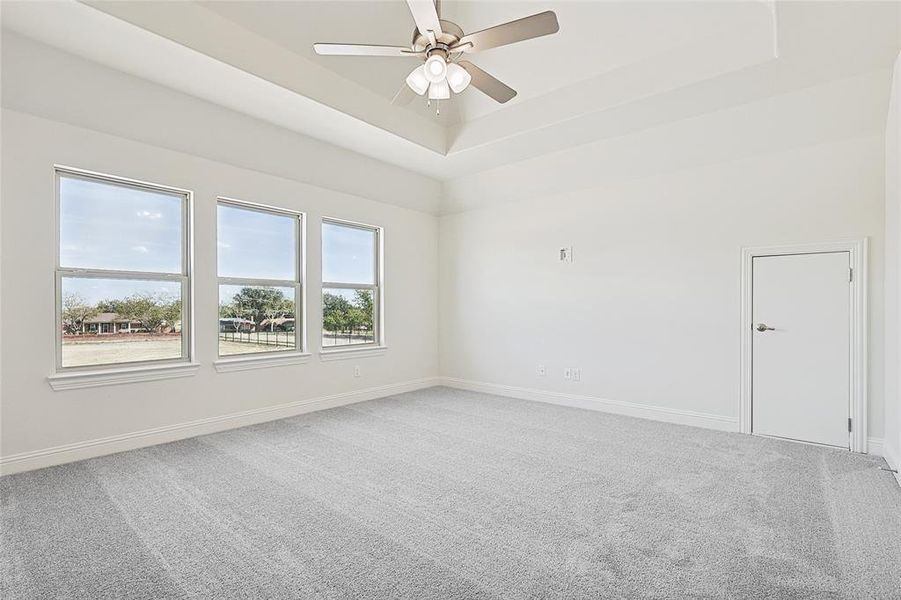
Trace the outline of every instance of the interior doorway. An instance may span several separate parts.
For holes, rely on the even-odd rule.
[[[866,452],[865,285],[865,241],[747,249],[743,251],[742,286],[742,383],[740,426],[742,432],[783,438]]]

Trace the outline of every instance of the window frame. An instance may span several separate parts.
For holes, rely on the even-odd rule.
[[[193,331],[193,212],[193,194],[191,190],[62,165],[53,165],[54,179],[54,373],[59,375],[96,372],[127,371],[156,367],[192,365],[194,356]],[[170,273],[72,267],[62,267],[61,262],[61,181],[64,177],[141,190],[178,196],[182,198],[181,273]],[[62,329],[62,281],[65,277],[87,279],[104,279],[178,282],[180,286],[182,307],[181,324],[181,357],[171,358],[86,365],[63,366],[62,361],[63,334]]]
[[[304,355],[306,351],[306,299],[305,232],[306,216],[304,212],[271,205],[248,201],[218,195],[216,205],[216,275],[217,279],[216,292],[217,301],[215,314],[216,318],[216,345],[217,357],[220,362],[232,362],[261,360],[267,358],[276,359]],[[294,256],[295,272],[293,280],[281,280],[234,277],[223,277],[219,275],[219,260],[218,245],[219,241],[218,210],[220,205],[272,215],[290,217],[294,220],[295,232],[295,243]],[[290,287],[295,289],[295,347],[283,350],[250,352],[237,354],[220,354],[220,340],[219,293],[222,285],[241,285],[261,287]]]
[[[320,225],[320,266],[321,272],[325,256],[322,231],[324,225],[329,224],[352,228],[360,229],[374,233],[373,250],[374,266],[373,264],[374,284],[360,283],[345,283],[322,281],[320,289],[320,314],[319,325],[320,331],[319,342],[321,354],[327,354],[378,349],[385,347],[384,326],[384,278],[383,265],[384,227],[332,217],[322,217]],[[373,342],[344,345],[326,346],[322,344],[323,332],[322,319],[323,297],[325,289],[348,289],[352,290],[369,289],[373,292]]]

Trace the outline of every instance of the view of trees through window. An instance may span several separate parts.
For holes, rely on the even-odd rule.
[[[280,287],[221,285],[220,290],[219,320],[220,354],[225,355],[290,350],[296,347],[297,324],[295,311],[294,288]]]
[[[98,323],[104,322],[96,318],[103,313],[114,313],[122,319],[118,330],[133,329],[148,333],[163,333],[176,327],[180,320],[181,312],[181,299],[147,293],[137,294],[121,299],[107,299],[91,305],[79,293],[64,294],[62,316],[64,332],[73,335],[98,329]]]
[[[57,296],[58,367],[64,368],[189,359],[189,350],[190,284],[187,254],[191,232],[186,230],[190,192],[62,168],[58,170],[59,251],[56,270]],[[270,206],[222,198],[217,201],[218,348],[220,356],[303,350],[299,309],[302,290],[302,213]],[[379,342],[380,260],[380,228],[323,218],[322,227],[322,348],[374,344]]]
[[[110,297],[91,303],[80,292],[64,291],[62,296],[63,366],[70,366],[167,359],[181,357],[181,323],[182,303],[180,297],[163,293],[140,292],[121,298]]]
[[[220,199],[217,209],[217,244],[219,288],[219,356],[303,350],[297,313],[301,280],[300,233],[301,215],[283,209],[224,199]]]
[[[323,293],[323,346],[346,345],[357,343],[369,343],[374,342],[374,300],[372,291],[367,289],[354,290],[336,289],[325,289]]]
[[[379,276],[378,272],[379,228],[329,220],[324,220],[322,226],[322,347],[342,346],[377,343],[378,319]]]

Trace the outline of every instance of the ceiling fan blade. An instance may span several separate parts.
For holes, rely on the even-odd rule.
[[[416,96],[416,94],[405,82],[393,98],[391,103],[394,105],[401,106],[409,104]]]
[[[313,46],[315,52],[320,55],[341,56],[392,56],[409,57],[421,54],[406,47],[402,47],[378,45],[346,44],[320,43],[315,43]]]
[[[463,36],[452,49],[468,52],[481,51],[559,32],[559,26],[556,15],[553,11],[547,11],[499,25]]]
[[[472,77],[471,84],[478,89],[493,99],[500,103],[505,103],[515,97],[517,92],[493,76],[468,61],[461,61],[457,63],[467,71]]]
[[[429,37],[428,31],[433,31],[435,37],[438,37],[442,32],[436,7],[433,0],[406,0],[417,28],[423,36]]]

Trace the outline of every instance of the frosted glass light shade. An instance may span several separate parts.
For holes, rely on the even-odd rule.
[[[450,89],[447,80],[443,80],[436,83],[434,82],[430,84],[428,91],[429,95],[429,99],[450,99]]]
[[[425,66],[421,65],[411,72],[406,79],[407,85],[417,94],[421,96],[429,89],[429,81],[426,77],[425,70]]]
[[[424,66],[424,73],[427,79],[432,83],[437,83],[444,80],[447,76],[448,66],[444,58],[438,54],[434,54],[427,59]]]
[[[461,93],[470,84],[472,77],[463,67],[455,63],[451,63],[447,65],[447,82],[454,93]]]

